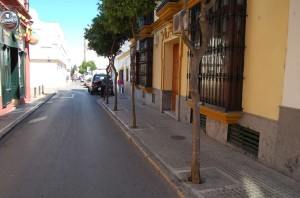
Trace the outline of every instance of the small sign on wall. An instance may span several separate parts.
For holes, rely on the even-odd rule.
[[[3,11],[0,15],[0,23],[3,28],[7,30],[15,30],[19,27],[20,23],[20,20],[17,14],[13,11],[6,10],[8,11]]]

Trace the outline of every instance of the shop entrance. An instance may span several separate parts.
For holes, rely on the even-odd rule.
[[[23,56],[24,52],[18,52],[20,51],[16,48],[10,48],[11,69],[11,93],[12,99],[19,99],[24,96],[25,89],[24,86],[24,60]]]
[[[25,64],[25,58],[24,60],[25,53],[21,51],[20,53],[18,48],[9,47],[3,44],[2,49],[0,54],[1,58],[0,62],[1,66],[1,79],[2,79],[1,83],[2,87],[1,86],[2,92],[2,103],[3,107],[7,106],[8,104],[12,102],[13,99],[19,99],[25,96],[25,72],[24,68]]]
[[[18,49],[14,48],[12,48],[10,49],[11,63],[11,94],[13,99],[18,99],[20,98],[19,81],[19,62],[18,53]]]

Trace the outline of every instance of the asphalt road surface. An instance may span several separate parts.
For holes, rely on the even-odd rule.
[[[0,141],[0,198],[124,198],[160,198],[177,197],[160,176],[152,168],[139,152],[123,134],[119,128],[97,103],[98,95],[91,96],[78,82],[70,85],[65,89],[60,91],[51,99],[28,117],[4,137]]]

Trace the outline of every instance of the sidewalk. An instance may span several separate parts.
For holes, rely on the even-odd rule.
[[[36,95],[36,99],[32,93],[32,99],[30,103],[28,103],[16,106],[14,110],[2,116],[0,116],[0,138],[6,134],[8,132],[15,126],[30,114],[38,108],[45,102],[54,95],[55,95],[56,91],[53,89],[44,89],[45,93],[40,95]]]
[[[109,97],[109,105],[105,101],[99,98],[98,102],[122,128],[128,138],[135,144],[145,157],[166,180],[177,193],[181,197],[203,197],[230,198],[234,197],[238,198],[242,197],[249,198],[263,198],[268,197],[277,198],[300,198],[300,183],[293,180],[230,148],[208,137],[202,132],[201,137],[201,176],[205,178],[206,182],[200,185],[192,184],[187,181],[190,172],[191,150],[191,125],[179,122],[170,116],[140,103],[136,102],[136,108],[137,124],[138,128],[134,129],[130,127],[132,125],[131,102],[131,96],[121,95],[118,99],[118,111],[113,111],[114,101],[113,97]]]

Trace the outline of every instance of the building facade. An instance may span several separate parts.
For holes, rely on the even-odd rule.
[[[281,1],[263,0],[217,0],[217,4],[209,13],[208,17],[212,34],[209,40],[209,45],[199,67],[199,88],[201,108],[199,109],[201,124],[205,130],[206,135],[222,143],[239,150],[264,164],[300,181],[300,126],[298,121],[300,117],[300,91],[299,82],[300,72],[299,68],[300,59],[297,55],[300,41],[298,36],[300,32],[298,24],[300,11],[299,1],[295,0]],[[160,111],[171,114],[177,120],[187,123],[191,123],[193,110],[189,90],[189,70],[191,53],[176,32],[177,21],[173,16],[183,9],[183,0],[163,0],[155,11],[140,20],[140,28],[139,41],[131,45],[130,56],[136,63],[136,67],[130,70],[130,81],[136,85],[136,99]],[[188,23],[188,33],[195,46],[201,45],[201,37],[199,33],[198,17],[200,10],[200,0],[193,0],[188,3],[189,12]],[[137,49],[137,53],[133,54],[135,48]]]
[[[31,17],[28,10],[28,1],[23,1],[1,0],[0,5],[1,22],[0,31],[0,95],[0,116],[13,110],[15,105],[25,103],[31,101],[30,86],[30,76],[29,53],[29,32],[30,34]]]
[[[43,22],[36,20],[37,22],[32,25],[33,31],[38,35],[39,41],[35,45],[31,45],[31,57],[30,61],[31,67],[31,87],[36,88],[43,86],[45,89],[50,88],[55,88],[60,87],[65,85],[67,81],[67,78],[70,74],[67,69],[69,62],[69,58],[68,51],[64,35],[59,23],[51,23]]]

